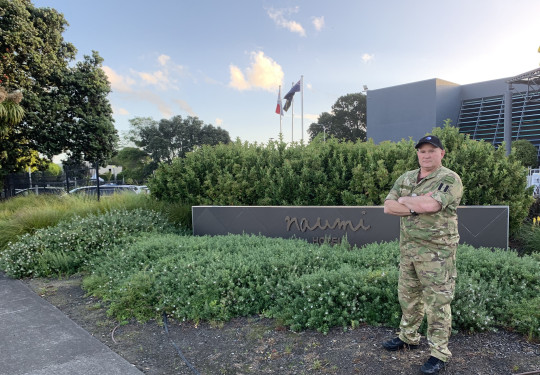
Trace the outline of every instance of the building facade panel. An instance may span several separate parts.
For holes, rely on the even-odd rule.
[[[508,78],[494,80],[464,85],[460,85],[439,79],[433,79],[375,90],[367,91],[367,137],[378,143],[387,140],[397,142],[403,139],[417,139],[429,132],[435,127],[442,126],[446,119],[450,119],[452,125],[460,127],[460,132],[470,134],[473,139],[484,140],[498,146],[504,141],[504,95],[508,88]],[[512,97],[512,140],[527,139],[540,150],[540,93],[532,91],[526,94],[527,86],[522,84],[513,84]]]
[[[367,137],[373,139],[376,144],[386,140],[397,141],[411,137],[416,140],[425,134],[425,129],[436,121],[436,79],[424,81],[375,90],[369,90],[367,94]]]

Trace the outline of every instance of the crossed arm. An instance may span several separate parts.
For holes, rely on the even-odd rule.
[[[407,216],[411,215],[411,210],[412,210],[419,214],[433,213],[438,212],[442,208],[440,203],[430,196],[434,193],[431,192],[421,196],[407,196],[401,197],[397,200],[386,200],[384,204],[384,213],[399,216]]]

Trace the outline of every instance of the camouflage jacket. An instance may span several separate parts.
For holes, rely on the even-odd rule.
[[[428,261],[444,258],[453,255],[459,241],[457,214],[457,209],[463,193],[463,187],[459,175],[447,168],[442,166],[417,183],[417,179],[420,169],[409,171],[400,176],[396,181],[386,199],[396,200],[402,196],[419,196],[433,191],[431,197],[441,204],[441,210],[435,213],[400,217],[400,245],[403,255],[412,256],[415,260]]]

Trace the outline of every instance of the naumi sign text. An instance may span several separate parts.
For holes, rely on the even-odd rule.
[[[192,210],[193,228],[194,235],[258,234],[270,237],[293,238],[301,238],[313,243],[340,243],[346,235],[348,242],[359,247],[368,243],[390,241],[399,238],[399,217],[384,214],[383,206],[194,206]],[[485,247],[508,248],[509,206],[459,206],[458,211],[460,242],[477,247]]]

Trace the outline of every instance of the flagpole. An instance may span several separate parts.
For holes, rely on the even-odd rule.
[[[280,104],[280,114],[279,112],[280,120],[280,139],[282,135],[282,114],[283,112],[281,103]],[[281,85],[279,85],[279,100],[281,101]]]
[[[291,108],[292,120],[291,137],[291,143],[294,142],[294,97],[292,97],[291,100]],[[292,82],[292,86],[294,87],[294,82]]]
[[[288,111],[289,108],[293,108],[291,110],[291,143],[294,142],[294,94],[297,92],[301,91],[301,80],[300,80],[295,84],[293,81],[291,89],[289,91],[284,97],[286,100],[286,102],[284,106],[284,111]],[[303,121],[303,107],[302,109],[302,123]],[[303,131],[303,123],[302,125],[302,133]],[[302,136],[302,142],[303,140],[303,134]]]
[[[304,91],[303,86],[304,88],[303,79],[303,75],[301,75],[301,139],[303,143],[304,135],[304,128],[303,126],[304,122],[303,115],[304,111],[303,107]]]

